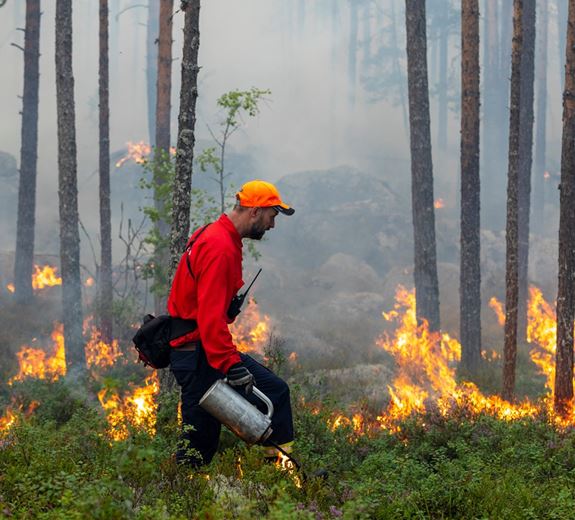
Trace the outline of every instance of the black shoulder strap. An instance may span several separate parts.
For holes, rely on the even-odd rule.
[[[190,259],[191,249],[192,247],[199,237],[207,228],[210,224],[208,223],[200,230],[194,238],[194,239],[190,241],[185,250],[186,256],[186,260],[189,272],[191,277],[194,278],[193,272],[192,271]]]

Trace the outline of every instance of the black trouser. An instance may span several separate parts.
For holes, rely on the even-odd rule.
[[[222,373],[212,368],[208,363],[203,349],[199,347],[194,351],[179,351],[175,348],[171,353],[171,369],[177,382],[181,387],[181,406],[183,426],[182,442],[176,453],[177,461],[195,466],[210,463],[218,447],[221,423],[198,405],[203,395],[215,381],[224,377]],[[283,380],[248,355],[240,354],[241,360],[255,378],[255,386],[270,399],[274,407],[271,425],[273,432],[264,445],[271,445],[270,441],[277,444],[283,444],[293,441],[293,426],[289,387]],[[265,406],[256,396],[251,395],[246,398],[264,413],[268,412]],[[199,453],[185,453],[191,448]]]

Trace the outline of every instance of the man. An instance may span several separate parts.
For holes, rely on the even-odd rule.
[[[177,462],[197,466],[209,463],[217,450],[221,424],[199,406],[199,400],[216,380],[227,376],[228,383],[259,408],[262,403],[250,393],[254,385],[270,398],[275,408],[271,425],[273,432],[267,442],[273,442],[289,453],[293,439],[293,428],[289,389],[286,383],[248,355],[238,352],[228,328],[236,316],[230,306],[233,298],[244,283],[242,279],[242,239],[247,238],[260,240],[268,230],[274,228],[276,214],[292,215],[295,211],[281,200],[279,192],[273,184],[260,180],[246,182],[236,196],[236,204],[229,214],[222,214],[218,220],[194,232],[176,270],[168,302],[168,313],[173,317],[197,321],[197,329],[172,341],[171,370],[181,388],[183,431],[181,444],[176,453]],[[266,450],[266,456],[277,456],[277,450],[270,445]]]

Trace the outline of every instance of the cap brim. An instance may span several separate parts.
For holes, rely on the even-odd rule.
[[[290,207],[285,207],[281,206],[277,205],[279,206],[274,206],[274,210],[275,208],[277,211],[289,216],[289,215],[293,215],[295,213],[295,209],[294,209]]]

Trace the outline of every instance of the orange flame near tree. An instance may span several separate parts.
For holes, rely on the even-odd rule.
[[[497,396],[484,396],[474,384],[469,382],[458,384],[455,379],[455,365],[460,359],[461,347],[458,341],[443,333],[429,331],[427,323],[417,324],[414,292],[399,287],[396,293],[395,310],[383,314],[386,320],[400,322],[392,338],[386,334],[378,340],[378,345],[394,356],[398,366],[398,374],[389,390],[391,401],[385,413],[378,418],[382,426],[394,430],[398,429],[397,422],[415,413],[422,413],[431,408],[445,416],[453,409],[465,409],[473,414],[486,413],[508,420],[534,415],[537,411],[536,407],[528,401],[515,405],[508,403]]]

